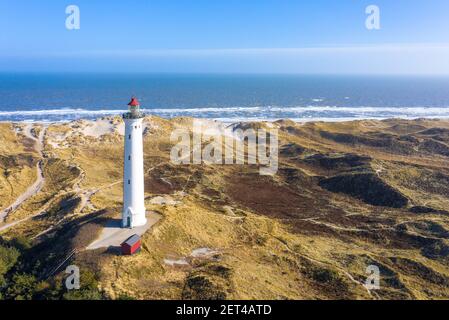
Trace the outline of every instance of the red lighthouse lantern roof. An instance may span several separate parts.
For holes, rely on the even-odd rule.
[[[138,98],[132,97],[131,101],[128,103],[128,106],[139,106],[140,104],[138,100],[136,99]]]

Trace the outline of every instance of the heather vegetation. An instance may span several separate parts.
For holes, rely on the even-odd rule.
[[[180,118],[169,120],[149,116],[144,122],[145,184],[146,207],[149,212],[161,215],[162,219],[142,237],[142,251],[136,256],[120,256],[114,248],[85,249],[99,235],[104,224],[120,217],[122,190],[123,127],[120,118],[105,118],[95,122],[82,120],[63,124],[33,125],[34,133],[44,132],[42,152],[23,134],[22,125],[0,124],[0,135],[8,148],[0,147],[0,205],[2,209],[16,199],[36,178],[36,162],[41,161],[45,183],[38,193],[28,198],[0,224],[0,292],[2,299],[337,299],[440,299],[449,297],[449,159],[447,154],[449,122],[436,120],[396,120],[329,123],[319,122],[301,124],[286,120],[269,123],[247,123],[235,125],[236,129],[271,127],[279,132],[279,168],[275,176],[260,176],[257,165],[176,165],[170,162],[170,134],[174,128],[191,129],[192,119]],[[65,266],[76,264],[81,270],[81,290],[66,290]],[[364,285],[369,265],[376,265],[381,272],[380,290],[367,290]],[[211,127],[220,123],[211,121],[206,124]],[[54,271],[68,257],[67,262]]]

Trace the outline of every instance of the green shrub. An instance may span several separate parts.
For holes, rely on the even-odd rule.
[[[98,282],[93,272],[87,270],[81,273],[80,284],[81,288],[78,290],[74,289],[67,292],[63,294],[63,300],[102,300],[103,296],[98,289]]]
[[[33,299],[37,283],[37,281],[35,277],[31,275],[27,274],[14,274],[12,278],[9,286],[6,291],[6,296],[8,299],[21,300],[29,300]]]
[[[17,236],[10,241],[11,245],[21,251],[27,250],[31,248],[32,246],[30,239],[27,238],[23,236]]]
[[[5,279],[4,277],[7,272],[15,265],[20,255],[19,251],[17,249],[0,246],[0,288],[4,286],[5,284]]]

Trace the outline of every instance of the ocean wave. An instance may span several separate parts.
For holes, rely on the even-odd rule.
[[[390,112],[401,114],[407,113],[418,114],[449,114],[449,107],[371,107],[367,106],[351,107],[329,106],[301,106],[299,107],[268,107],[267,111],[268,110],[274,112],[295,112],[299,113],[304,112],[340,112],[363,113]]]
[[[245,119],[249,120],[256,119],[262,120],[286,118],[304,120],[310,121],[315,120],[327,120],[338,121],[338,119],[381,119],[397,117],[398,118],[413,118],[422,117],[449,118],[449,107],[383,107],[361,106],[356,107],[344,106],[326,106],[305,106],[283,107],[279,106],[219,107],[177,108],[166,108],[142,109],[145,113],[167,117],[187,116],[216,119]],[[56,109],[0,111],[0,120],[7,121],[43,121],[44,119],[50,121],[66,121],[78,119],[90,119],[105,116],[109,116],[120,115],[128,110],[107,109],[91,110],[80,108],[62,108]]]
[[[0,111],[0,116],[17,116],[24,115],[22,116],[44,115],[53,115],[76,114],[92,115],[99,114],[118,114],[128,111],[126,110],[90,110],[78,108],[75,109],[65,108],[63,109],[59,109],[37,110],[27,110],[5,111]]]
[[[428,113],[444,113],[449,114],[449,107],[373,107],[363,106],[355,107],[333,106],[305,106],[291,107],[269,106],[263,107],[221,107],[177,108],[165,108],[141,109],[145,112],[160,113],[171,113],[182,112],[186,113],[209,112],[254,112],[261,111],[284,112],[302,112],[315,111],[319,112],[324,111],[347,112],[384,112],[407,113],[423,114]],[[0,111],[0,116],[15,115],[40,115],[44,114],[48,115],[69,114],[119,114],[129,111],[125,109],[121,110],[111,109],[90,110],[81,108],[63,108],[61,109],[27,110],[5,111]]]

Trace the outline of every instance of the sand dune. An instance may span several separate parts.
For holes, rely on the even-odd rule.
[[[103,248],[88,251],[78,250],[73,262],[85,269],[98,281],[98,288],[92,290],[106,298],[117,298],[124,295],[136,298],[199,299],[231,298],[246,299],[449,299],[449,158],[446,151],[449,146],[449,122],[445,120],[365,120],[333,123],[317,122],[298,123],[287,120],[265,123],[225,123],[201,119],[203,125],[228,135],[235,129],[264,128],[277,129],[279,137],[279,167],[275,176],[261,176],[257,165],[215,165],[195,164],[176,165],[170,162],[170,134],[175,129],[192,129],[193,118],[165,119],[148,116],[144,138],[146,208],[161,215],[161,220],[143,235],[143,250],[138,256],[125,258]],[[29,148],[30,139],[37,139],[27,127],[28,139],[18,139],[13,126],[1,124],[7,144],[17,146],[15,154],[2,155],[2,171],[31,172],[37,162],[41,163],[45,183],[36,188],[32,178],[25,196],[10,197],[7,188],[0,189],[0,195],[8,195],[11,204],[21,202],[6,218],[11,227],[3,230],[0,236],[8,241],[19,235],[31,239],[30,258],[18,271],[35,276],[50,269],[75,249],[83,249],[96,239],[107,222],[120,216],[122,191],[123,126],[119,117],[51,124],[46,128],[35,124],[43,147]],[[366,290],[364,283],[369,265],[377,265],[382,273],[380,290]],[[2,180],[20,188],[11,174]],[[31,162],[17,161],[30,156]],[[210,252],[198,248],[213,248]]]

